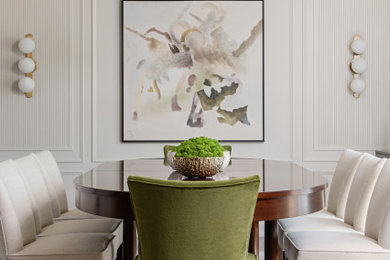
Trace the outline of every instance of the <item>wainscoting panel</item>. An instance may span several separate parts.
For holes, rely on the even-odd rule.
[[[390,79],[390,39],[389,35],[390,27],[390,2],[386,0],[326,0],[309,0],[303,2],[303,25],[303,76],[304,80],[303,95],[303,162],[314,161],[337,161],[341,151],[347,148],[371,152],[377,149],[389,149],[390,139]],[[350,47],[354,34],[358,34],[367,41],[367,50],[362,56],[368,63],[368,69],[363,75],[366,85],[366,89],[359,99],[354,98],[349,88],[350,83],[353,77],[348,65],[353,57]]]
[[[0,21],[1,33],[0,44],[1,48],[0,57],[0,116],[1,120],[0,129],[0,159],[4,159],[21,156],[29,152],[47,149],[53,150],[58,161],[82,162],[83,109],[83,1],[72,0],[66,1],[38,0],[34,1],[24,0],[2,0],[0,4]],[[27,98],[17,89],[18,80],[25,76],[17,69],[17,62],[25,55],[18,50],[18,41],[28,33],[33,34],[36,45],[34,57],[37,63],[37,69],[33,76],[36,86],[32,98]]]

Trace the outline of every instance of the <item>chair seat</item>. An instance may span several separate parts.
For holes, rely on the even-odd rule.
[[[87,213],[77,209],[73,209],[71,210],[66,212],[62,214],[58,217],[53,220],[58,221],[65,220],[84,219],[105,219],[105,217],[103,217]]]
[[[286,246],[286,255],[288,259],[311,260],[320,260],[324,259],[341,260],[353,259],[356,260],[381,260],[390,259],[390,250],[387,250],[380,246],[378,244],[375,240],[365,236],[358,232],[343,232],[321,231],[303,231],[299,232],[291,232],[287,234],[285,242]]]
[[[244,260],[257,260],[256,256],[254,254],[248,253],[246,259]],[[136,260],[142,260],[141,256],[139,255],[137,255]],[[203,259],[198,259],[201,260],[205,260]]]
[[[53,224],[44,228],[38,236],[46,236],[62,234],[77,233],[110,233],[116,237],[113,240],[114,246],[117,250],[122,242],[123,232],[123,226],[121,220],[105,218],[106,219],[90,219],[74,220],[60,221]]]
[[[356,232],[351,225],[344,223],[342,219],[336,217],[335,215],[324,210],[319,212],[299,217],[284,219],[278,221],[278,226],[277,230],[278,234],[278,239],[279,247],[285,250],[285,235],[290,232],[305,231],[333,231],[352,232]]]
[[[302,216],[303,217],[315,217],[324,218],[339,219],[336,215],[330,212],[325,209],[306,215]]]
[[[110,234],[63,234],[61,235],[56,235],[37,238],[37,240],[25,246],[22,250],[17,253],[9,255],[8,256],[7,260],[86,260],[99,260],[114,259],[115,253],[112,242],[114,236]]]
[[[114,219],[84,219],[82,220],[73,220],[63,221],[57,222],[42,229],[42,231],[38,236],[43,236],[59,234],[72,233],[113,233],[117,231],[121,226],[121,221]]]

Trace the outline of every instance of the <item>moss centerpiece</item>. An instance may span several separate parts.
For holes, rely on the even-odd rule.
[[[174,148],[170,156],[172,161],[171,166],[184,175],[190,177],[196,176],[199,177],[210,177],[216,174],[227,166],[226,161],[229,162],[230,158],[229,150],[228,152],[221,146],[217,140],[201,136],[202,137],[192,138],[183,142],[178,146]]]

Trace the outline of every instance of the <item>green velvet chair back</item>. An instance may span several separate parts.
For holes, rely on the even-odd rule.
[[[253,255],[248,254],[248,247],[251,227],[261,178],[257,175],[248,177],[219,181],[166,181],[134,176],[128,177],[128,182],[132,204],[135,215],[139,237],[140,251],[137,259],[148,260],[237,260],[255,259]]]

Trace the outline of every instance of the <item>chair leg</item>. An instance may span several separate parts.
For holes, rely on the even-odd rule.
[[[250,249],[249,251],[255,255],[256,255],[256,258],[259,259],[259,225],[258,221],[254,221],[252,224],[251,234],[250,241]]]
[[[116,260],[124,260],[123,257],[123,250],[122,252],[123,248],[122,250],[123,245],[122,243],[118,249],[117,254],[117,256]]]
[[[279,255],[278,253],[279,257],[279,260],[285,260],[284,250],[283,252],[282,248],[278,247]]]

